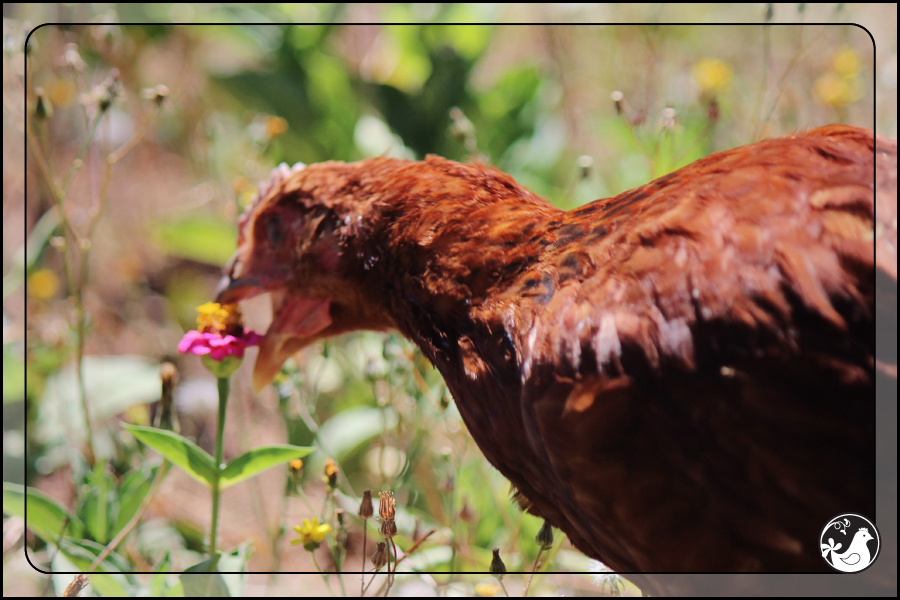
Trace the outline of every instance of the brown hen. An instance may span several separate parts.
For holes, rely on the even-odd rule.
[[[896,327],[896,142],[855,127],[831,126],[714,154],[637,189],[564,213],[495,169],[430,157],[421,162],[379,158],[348,164],[332,162],[278,171],[240,222],[239,246],[218,297],[227,303],[270,291],[275,314],[253,371],[256,389],[270,381],[287,357],[316,340],[354,330],[397,330],[415,342],[443,375],[469,431],[488,460],[513,483],[522,506],[564,531],[578,549],[618,571],[827,571],[818,546],[821,527],[842,511],[874,515],[874,389],[877,376],[896,379],[896,351],[876,352],[875,325]],[[875,302],[875,288],[890,295],[885,304]],[[667,591],[650,580],[642,581],[652,591]]]

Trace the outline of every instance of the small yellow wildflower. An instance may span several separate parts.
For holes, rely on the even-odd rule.
[[[289,475],[292,482],[294,486],[300,486],[302,479],[302,473],[303,461],[300,459],[294,459],[289,462]]]
[[[860,61],[858,56],[854,50],[843,45],[834,55],[832,61],[832,68],[835,73],[845,78],[857,76],[860,70]]]
[[[32,297],[38,300],[45,300],[55,295],[59,289],[60,283],[58,276],[52,270],[46,269],[39,269],[29,276],[28,281],[28,294]]]
[[[733,75],[732,71],[726,63],[720,60],[707,58],[698,62],[693,69],[692,75],[700,90],[705,93],[720,93],[726,89],[730,83]]]
[[[288,128],[288,122],[283,118],[272,116],[267,116],[265,119],[265,127],[270,139],[273,139],[285,133]]]
[[[318,518],[311,519],[303,519],[302,525],[292,528],[301,537],[291,541],[291,545],[297,545],[302,543],[305,549],[311,552],[315,550],[325,538],[326,535],[332,531],[331,525],[327,524],[319,524]]]
[[[814,88],[816,96],[824,103],[836,107],[845,106],[859,99],[862,95],[861,86],[856,78],[847,78],[841,77],[833,73],[828,73],[819,78],[816,82]]]
[[[493,597],[497,595],[500,590],[500,586],[493,584],[483,583],[475,585],[475,590],[476,594],[480,597]]]
[[[47,92],[49,100],[56,106],[61,108],[65,108],[71,105],[77,96],[77,88],[74,82],[70,80],[59,79],[49,83]]]

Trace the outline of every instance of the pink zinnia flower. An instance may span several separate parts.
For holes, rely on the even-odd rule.
[[[245,347],[258,345],[263,336],[242,327],[240,309],[235,305],[220,305],[216,303],[207,303],[198,307],[198,330],[187,331],[178,346],[178,352],[206,356],[219,363],[229,357],[243,359]]]
[[[230,334],[206,333],[193,330],[185,334],[178,346],[178,352],[183,353],[192,353],[196,355],[209,355],[213,360],[220,361],[232,356],[241,359],[244,355],[245,347],[258,345],[263,336],[245,329],[243,336],[239,337]]]

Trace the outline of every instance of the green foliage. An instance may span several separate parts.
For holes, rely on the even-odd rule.
[[[228,261],[234,249],[235,227],[232,222],[200,215],[193,215],[188,217],[158,224],[157,238],[163,249],[170,256],[188,259],[213,265],[221,265]]]
[[[45,542],[51,543],[61,535],[67,534],[73,537],[81,537],[85,530],[85,525],[80,519],[70,514],[56,502],[38,490],[4,481],[3,488],[3,509],[5,513],[17,516],[24,519],[27,511],[29,518],[29,528]]]
[[[129,425],[123,425],[139,440],[157,451],[196,480],[210,487],[214,486],[216,479],[215,463],[213,457],[187,439],[173,432],[154,428]],[[219,486],[223,489],[240,482],[276,465],[282,465],[294,459],[307,456],[314,449],[287,445],[257,447],[235,458],[225,465],[219,476]]]

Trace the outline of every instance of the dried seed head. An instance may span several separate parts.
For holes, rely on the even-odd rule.
[[[161,390],[160,405],[153,424],[158,428],[178,432],[179,428],[177,415],[174,410],[173,399],[173,395],[174,387],[177,382],[177,370],[173,363],[169,362],[163,362],[160,367]]]
[[[65,45],[63,55],[59,63],[62,66],[76,72],[82,72],[85,68],[86,64],[79,54],[77,45],[73,43],[69,43]]]
[[[390,538],[394,537],[397,533],[397,528],[394,519],[388,519],[382,522],[381,529],[381,534],[386,538]]]
[[[35,116],[38,120],[50,119],[53,115],[53,108],[49,99],[41,87],[37,87],[35,90],[36,97]]]
[[[719,120],[720,114],[720,108],[718,103],[715,97],[712,97],[709,101],[707,105],[707,116],[710,123],[715,123]]]
[[[458,515],[459,519],[467,523],[472,522],[476,519],[476,515],[469,505],[468,500],[464,496],[461,508]]]
[[[493,548],[493,556],[490,567],[489,572],[499,580],[506,574],[507,570],[500,556],[500,548]]]
[[[380,501],[379,512],[380,517],[384,520],[392,520],[395,515],[395,499],[392,491],[386,491],[382,492],[379,492]]]
[[[90,583],[89,577],[80,573],[65,589],[61,596],[62,597],[77,597],[83,589],[85,587]]]
[[[620,91],[614,91],[611,95],[611,99],[613,100],[617,115],[621,115],[624,112],[622,104],[624,98],[624,94]]]
[[[553,537],[552,526],[545,520],[535,539],[543,550],[549,549],[553,543]]]
[[[365,490],[362,498],[358,512],[359,517],[365,520],[373,516],[373,504],[370,490]]]
[[[372,562],[374,567],[377,572],[387,563],[387,559],[386,542],[378,542],[376,550],[372,558]]]
[[[142,89],[139,96],[143,99],[153,101],[158,106],[162,105],[169,95],[169,89],[164,85],[161,84],[154,87]]]
[[[111,106],[114,101],[121,93],[121,85],[119,79],[119,71],[115,68],[110,71],[110,76],[94,89],[92,95],[96,98],[98,107],[101,112],[105,112]]]

